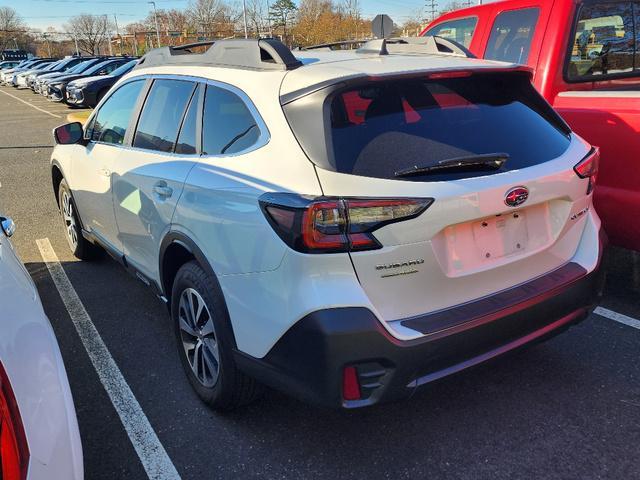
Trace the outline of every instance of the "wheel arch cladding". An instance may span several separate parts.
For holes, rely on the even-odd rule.
[[[62,172],[57,163],[53,163],[51,172],[52,178],[52,184],[56,202],[59,208],[59,187],[62,180],[64,178]]]

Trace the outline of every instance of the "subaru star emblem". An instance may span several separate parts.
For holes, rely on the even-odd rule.
[[[528,189],[522,186],[518,186],[511,189],[506,193],[505,198],[505,205],[512,207],[516,207],[524,203],[528,199],[529,193]]]

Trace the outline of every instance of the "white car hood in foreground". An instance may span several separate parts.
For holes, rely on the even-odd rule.
[[[16,255],[8,239],[0,232],[0,304],[2,308],[0,315],[0,359],[7,374],[17,401],[26,435],[30,454],[28,480],[58,479],[81,480],[83,476],[82,450],[75,410],[66,373],[54,332],[44,312],[36,289],[30,276]]]

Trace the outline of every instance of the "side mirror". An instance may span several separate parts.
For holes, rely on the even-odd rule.
[[[77,122],[73,122],[59,126],[53,130],[53,134],[56,144],[66,145],[75,144],[81,144],[84,142],[83,135],[83,128],[81,123]]]
[[[0,222],[1,228],[3,232],[7,237],[11,237],[15,232],[16,227],[14,221],[10,218],[0,217]]]

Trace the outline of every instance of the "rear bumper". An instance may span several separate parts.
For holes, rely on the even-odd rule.
[[[604,283],[604,272],[600,262],[590,274],[576,263],[571,263],[540,278],[475,302],[419,318],[409,319],[415,328],[441,322],[444,313],[457,320],[463,315],[465,319],[432,331],[415,340],[403,341],[391,335],[370,310],[362,307],[337,308],[316,311],[302,318],[285,333],[264,358],[258,359],[236,351],[236,360],[243,371],[272,387],[314,404],[331,407],[355,408],[408,397],[420,386],[465,369],[526,345],[550,338],[584,319],[599,301]],[[344,400],[342,393],[342,374],[346,366],[355,366],[362,396],[357,400]],[[600,257],[607,241],[601,232]]]

